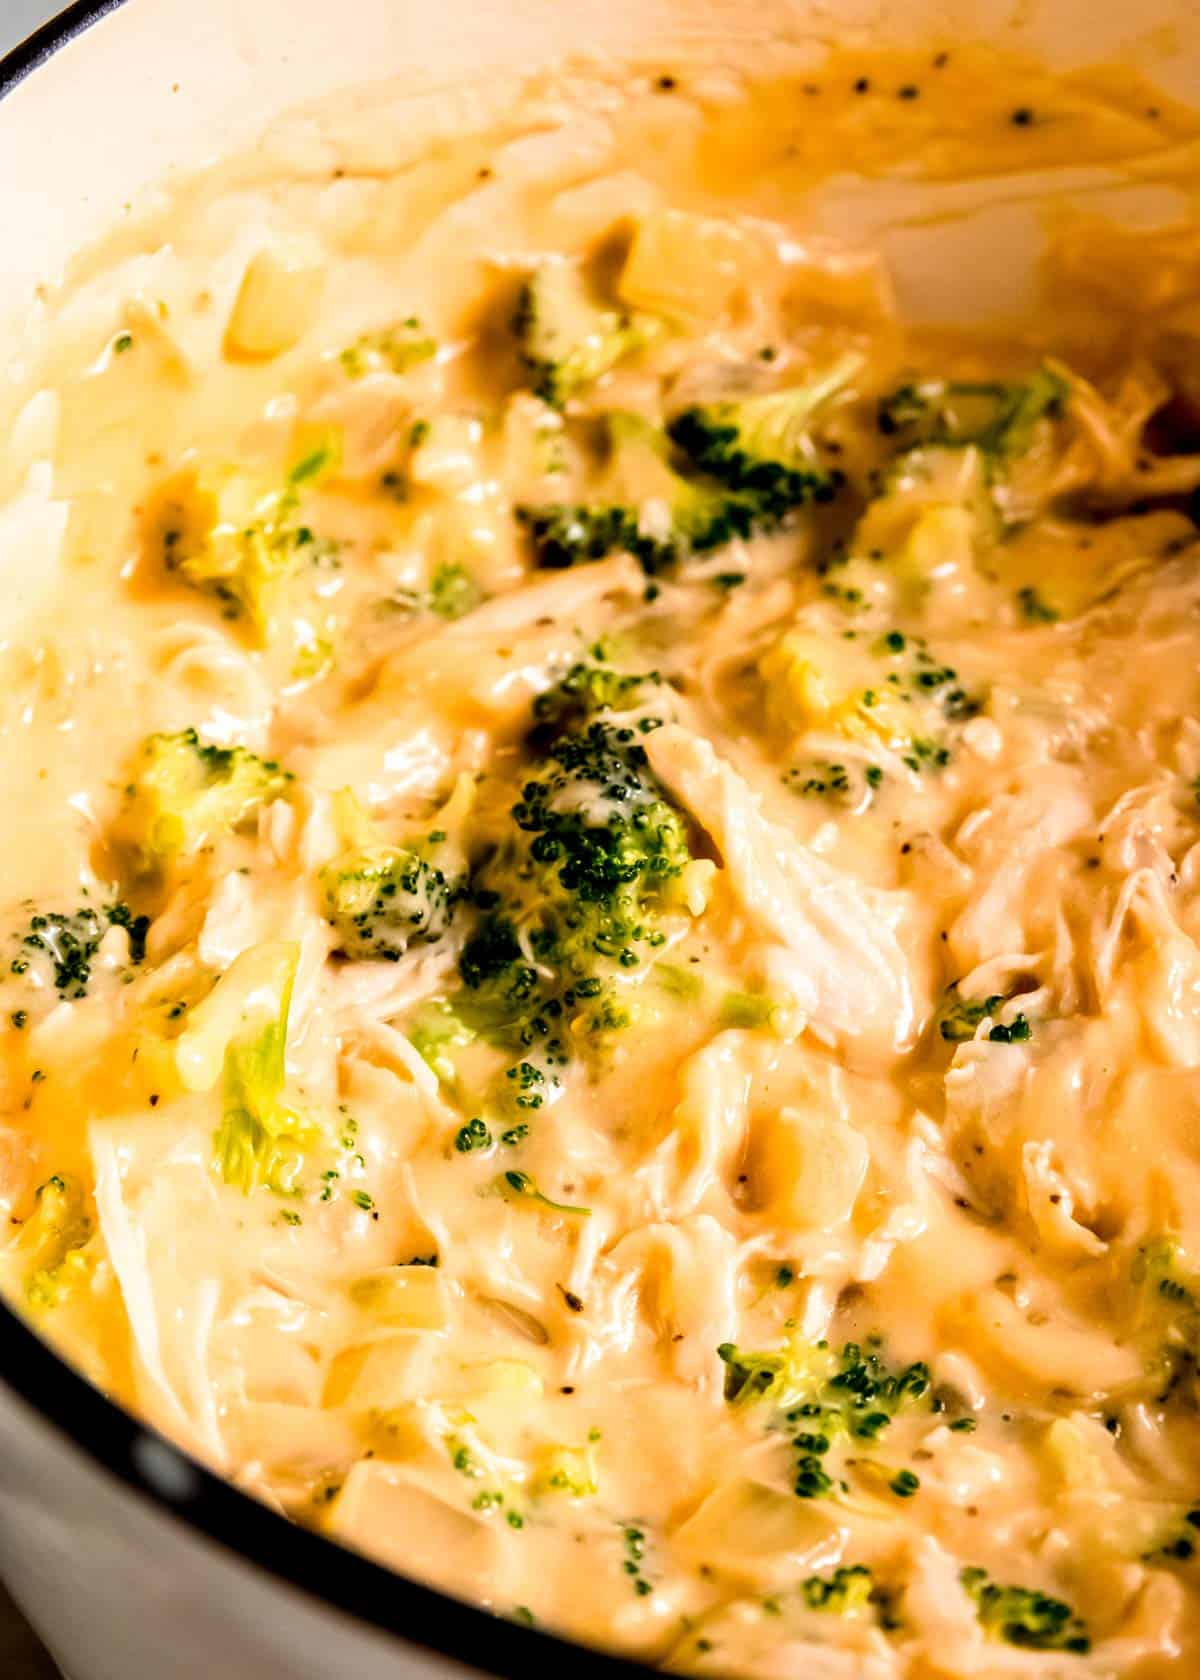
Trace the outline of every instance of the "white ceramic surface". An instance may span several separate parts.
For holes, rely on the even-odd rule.
[[[817,42],[864,32],[873,40],[981,36],[1031,49],[1061,65],[1120,55],[1181,96],[1200,100],[1200,11],[1195,0],[671,0],[377,0],[127,0],[33,68],[0,102],[0,223],[6,230],[0,300],[0,390],[6,357],[20,356],[33,289],[144,191],[230,147],[247,144],[290,108],[341,88],[401,75],[415,87],[495,79],[578,52],[670,60],[750,58],[780,32]],[[470,1667],[508,1674],[566,1662],[579,1680],[616,1680],[632,1667],[566,1647],[411,1586],[294,1529],[208,1477],[87,1391],[0,1308],[0,1570],[74,1680],[388,1680]],[[1033,210],[1012,186],[973,195],[989,209],[950,217],[940,249],[898,226],[884,232],[906,299],[936,312],[977,310],[1017,298],[1038,231]],[[895,221],[922,207],[910,192],[861,210],[862,217]],[[1089,174],[1073,185],[1094,200],[1106,185]],[[1108,194],[1136,215],[1138,195]]]

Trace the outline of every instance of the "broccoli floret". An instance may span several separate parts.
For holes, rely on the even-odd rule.
[[[808,1607],[814,1610],[846,1616],[854,1616],[869,1606],[874,1588],[872,1571],[863,1565],[837,1567],[830,1576],[813,1575],[800,1583],[800,1590]]]
[[[1016,599],[1023,618],[1029,623],[1044,624],[1056,623],[1060,617],[1058,609],[1051,605],[1034,586],[1024,586],[1017,591]]]
[[[226,607],[225,616],[235,619],[244,617],[249,622],[257,645],[265,645],[270,636],[270,602],[278,582],[294,569],[312,535],[303,527],[286,525],[271,515],[264,515],[225,540],[215,542],[204,551],[178,560],[168,557],[167,570],[178,570],[186,581],[201,590],[215,595]]]
[[[86,1250],[95,1230],[85,1190],[77,1181],[56,1172],[37,1189],[33,1214],[23,1223],[16,1246],[26,1262],[25,1291],[29,1305],[46,1310],[62,1305],[74,1289],[91,1274],[94,1257]]]
[[[524,952],[513,923],[504,915],[494,914],[488,916],[464,947],[459,963],[460,974],[466,985],[474,990],[493,985],[503,976],[508,976],[515,965],[522,963]],[[536,983],[536,974],[531,970],[531,980]]]
[[[1188,1269],[1186,1256],[1178,1243],[1168,1238],[1161,1238],[1139,1246],[1131,1271],[1132,1281],[1171,1306],[1195,1309],[1198,1304],[1199,1279]]]
[[[306,558],[316,561],[331,549],[299,517],[300,491],[321,479],[336,463],[341,452],[333,434],[326,432],[306,446],[289,473],[284,490],[257,496],[248,480],[237,474],[206,476],[191,468],[175,473],[149,501],[143,520],[144,545],[149,561],[222,603],[225,617],[246,622],[257,646],[270,639],[273,607],[279,583]]]
[[[457,561],[438,564],[431,577],[428,587],[423,589],[400,588],[389,599],[389,604],[407,614],[431,614],[449,622],[455,621],[472,611],[485,599],[484,593],[469,572]]]
[[[906,383],[879,401],[877,424],[883,434],[897,439],[905,449],[927,444],[958,446],[973,444],[990,456],[1014,458],[1030,448],[1038,421],[1060,415],[1070,395],[1069,383],[1045,366],[1022,382],[929,381]]]
[[[756,1401],[768,1394],[780,1383],[787,1369],[787,1359],[785,1355],[746,1352],[730,1342],[719,1346],[716,1352],[725,1366],[724,1381],[724,1397],[727,1403],[741,1405]]]
[[[784,1409],[795,1409],[798,1399],[806,1404],[815,1400],[823,1410],[842,1414],[841,1428],[858,1437],[872,1437],[891,1419],[906,1401],[926,1398],[932,1385],[929,1368],[923,1361],[890,1370],[881,1355],[881,1339],[873,1336],[864,1344],[848,1341],[838,1354],[823,1341],[813,1345],[794,1342],[778,1353],[750,1353],[729,1343],[718,1346],[718,1356],[725,1365],[725,1399],[733,1405],[769,1396]],[[797,1415],[809,1415],[801,1405]]]
[[[982,1000],[969,1000],[961,997],[953,986],[947,993],[938,1015],[938,1026],[941,1038],[950,1043],[959,1043],[973,1039],[977,1028],[984,1019],[992,1016],[1004,999],[998,994]]]
[[[287,795],[293,778],[273,760],[265,760],[241,746],[226,748],[202,742],[194,727],[173,734],[161,733],[150,736],[142,747],[125,795],[125,806],[119,822],[119,836],[134,853],[142,872],[151,873],[174,855],[191,852],[247,822],[262,804]]]
[[[636,553],[640,538],[636,516],[631,511],[613,506],[551,503],[535,507],[517,506],[517,517],[529,532],[537,565],[543,568],[558,570],[605,558],[609,554],[623,550]]]
[[[574,1498],[582,1498],[596,1494],[598,1490],[596,1456],[594,1444],[590,1441],[582,1446],[556,1445],[545,1449],[531,1484],[531,1491],[540,1496],[550,1493],[565,1493]]]
[[[413,1046],[443,1084],[453,1085],[457,1078],[457,1068],[451,1052],[469,1046],[476,1037],[474,1030],[458,1015],[448,1001],[441,999],[426,1003],[406,1025],[406,1034]]]
[[[641,738],[659,720],[634,715],[642,689],[659,678],[621,674],[603,665],[603,649],[596,648],[596,664],[581,662],[536,705],[528,743],[536,759],[510,811],[511,826],[475,873],[466,895],[483,914],[459,958],[462,992],[451,1002],[456,1016],[486,1040],[520,1056],[496,1082],[485,1104],[497,1126],[554,1101],[562,1068],[576,1052],[594,1053],[629,1019],[628,992],[620,981],[637,979],[651,967],[642,958],[666,944],[670,930],[669,916],[677,879],[691,862],[684,822],[651,773]],[[529,1130],[525,1123],[501,1134],[501,1142],[515,1145]],[[612,708],[615,720],[599,722],[596,714]]]
[[[1025,1649],[1061,1651],[1084,1655],[1091,1649],[1091,1640],[1085,1624],[1066,1603],[1041,1592],[1020,1586],[1001,1586],[991,1581],[983,1568],[969,1567],[962,1570],[959,1578],[964,1589],[975,1602],[979,1621],[991,1637]]]
[[[457,1130],[453,1144],[458,1153],[468,1153],[491,1149],[494,1145],[494,1140],[490,1131],[485,1122],[479,1117],[474,1117]]]
[[[532,1202],[556,1212],[590,1218],[592,1210],[588,1207],[563,1203],[549,1197],[541,1191],[534,1178],[528,1173],[509,1169],[501,1175],[497,1187],[504,1195]]]
[[[644,689],[662,687],[662,679],[657,672],[634,674],[619,671],[607,662],[601,645],[595,649],[593,658],[576,662],[555,686],[535,698],[533,705],[534,724],[529,737],[530,745],[546,747],[566,731],[609,711],[630,712],[642,705]],[[638,723],[642,734],[658,726],[658,719],[643,719]]]
[[[436,342],[417,317],[408,317],[395,325],[362,335],[339,355],[342,368],[350,379],[359,379],[371,373],[388,372],[399,375],[435,356],[437,349]]]
[[[79,999],[86,995],[94,959],[110,927],[119,926],[127,931],[130,963],[137,964],[144,960],[146,938],[150,925],[148,916],[136,915],[122,902],[97,909],[86,905],[71,915],[53,912],[35,914],[30,920],[28,932],[20,937],[18,950],[9,967],[14,974],[39,973],[55,987],[62,998]]]
[[[940,1037],[947,1042],[955,1044],[973,1040],[980,1023],[994,1016],[1005,1000],[999,993],[978,1001],[961,998],[953,985],[947,992],[937,1016]],[[996,1022],[990,1026],[987,1037],[990,1042],[1003,1043],[1028,1042],[1032,1036],[1032,1026],[1024,1013],[1017,1013],[1009,1024]]]
[[[465,945],[459,959],[459,975],[467,991],[453,1005],[475,1034],[526,1054],[535,1054],[550,1068],[563,1065],[569,1057],[564,1033],[568,1008],[581,998],[577,987],[564,1003],[553,978],[533,964],[514,923],[507,914],[487,914]],[[485,891],[485,900],[497,896]],[[540,943],[553,943],[549,936]]]
[[[663,333],[663,322],[652,315],[614,308],[596,300],[582,271],[574,264],[552,258],[535,270],[521,289],[513,324],[522,360],[531,377],[532,389],[540,398],[558,409],[585,387],[595,382],[625,357],[647,347]]]
[[[851,559],[830,575],[831,592],[849,606],[851,591],[856,593],[856,611],[877,601],[888,613],[909,608],[943,585],[938,581],[976,564],[979,557],[1003,538],[1007,517],[999,506],[998,461],[975,447],[920,443],[904,450],[880,472],[869,474],[870,499],[850,541]],[[889,562],[881,572],[879,561]]]
[[[891,1370],[882,1359],[880,1338],[870,1338],[865,1345],[848,1341],[838,1354],[823,1341],[814,1345],[795,1340],[776,1353],[751,1353],[725,1343],[716,1350],[725,1367],[725,1399],[731,1405],[742,1406],[767,1400],[793,1433],[791,1440],[798,1454],[793,1489],[800,1498],[820,1498],[832,1492],[835,1482],[824,1461],[835,1439],[842,1434],[858,1440],[876,1440],[901,1409],[913,1404],[929,1404],[932,1378],[924,1361]]]
[[[770,1028],[784,1016],[778,1001],[766,995],[738,990],[730,990],[722,997],[717,1019],[721,1030],[734,1029],[749,1031]]]
[[[1182,1527],[1177,1527],[1158,1545],[1143,1554],[1143,1561],[1167,1566],[1179,1562],[1187,1562],[1195,1556],[1200,1535],[1196,1534],[1200,1527],[1200,1506],[1193,1505],[1183,1513]]]
[[[752,493],[735,491],[724,485],[687,478],[673,465],[670,441],[661,429],[635,415],[616,413],[606,418],[609,458],[600,496],[594,503],[518,506],[517,516],[530,532],[537,565],[550,569],[563,569],[624,550],[634,555],[649,575],[665,572],[693,554],[704,554],[777,523],[777,514]]]
[[[456,563],[445,563],[437,567],[431,580],[428,593],[429,608],[436,616],[449,621],[456,620],[474,609],[483,599],[483,594],[476,582],[462,566]]]
[[[505,407],[501,423],[502,475],[517,501],[535,498],[544,493],[553,494],[554,481],[561,481],[575,460],[575,450],[563,415],[527,390],[512,393]]]
[[[1026,1016],[1019,1012],[1010,1023],[997,1023],[991,1026],[988,1036],[989,1042],[1002,1043],[1028,1042],[1032,1035],[1032,1028]]]
[[[398,961],[411,944],[435,940],[448,929],[459,886],[416,850],[403,847],[374,846],[349,854],[324,868],[321,877],[326,917],[338,934],[341,949],[349,958]]]
[[[762,517],[781,518],[794,507],[831,500],[842,482],[842,475],[822,465],[810,431],[813,418],[825,402],[847,386],[861,366],[861,357],[848,354],[821,376],[801,386],[739,400],[690,407],[675,417],[669,428],[670,437],[700,469],[736,490],[753,493]]]
[[[1159,1237],[1139,1245],[1130,1268],[1130,1279],[1136,1290],[1135,1306],[1136,1326],[1146,1339],[1147,1369],[1157,1385],[1156,1403],[1161,1405],[1176,1397],[1195,1396],[1197,1363],[1200,1358],[1200,1277],[1183,1248],[1172,1237]]]
[[[536,865],[547,866],[554,881],[577,905],[603,905],[603,926],[594,924],[576,908],[585,948],[623,959],[627,944],[645,937],[642,921],[644,902],[668,879],[681,873],[690,856],[683,820],[652,778],[645,749],[629,730],[592,722],[583,733],[566,735],[551,751],[550,762],[539,776],[527,782],[512,814],[519,829],[534,836],[528,854]]]
[[[618,975],[638,968],[645,952],[659,949],[667,940],[661,925],[664,894],[691,860],[685,823],[653,776],[637,727],[592,721],[553,739],[511,810],[512,830],[472,883],[475,900],[488,913],[462,952],[458,969],[468,993],[462,1005],[468,1016],[525,1050],[536,1045],[552,1066],[566,1059],[567,1028],[600,1033],[623,1024],[627,1017],[611,984]]]
[[[298,958],[298,947],[287,945],[254,947],[237,960],[245,966],[246,992],[240,1024],[225,1047],[223,1070],[223,1117],[214,1137],[214,1156],[223,1181],[248,1194],[261,1185],[283,1195],[296,1194],[306,1151],[319,1141],[319,1128],[285,1102],[286,1069],[285,1062],[289,1014]],[[226,982],[233,976],[237,964],[227,972]]]

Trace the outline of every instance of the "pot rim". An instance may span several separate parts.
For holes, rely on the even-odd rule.
[[[212,1471],[158,1431],[112,1401],[51,1348],[18,1313],[0,1298],[0,1398],[6,1390],[21,1400],[71,1446],[165,1514],[290,1587],[400,1641],[489,1674],[519,1680],[561,1664],[576,1680],[632,1680],[651,1671],[643,1664],[498,1615],[386,1567],[284,1517]],[[0,100],[68,45],[123,4],[126,0],[75,0],[0,59]]]

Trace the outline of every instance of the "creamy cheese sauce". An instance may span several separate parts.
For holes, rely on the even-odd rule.
[[[964,51],[839,57],[759,83],[662,67],[620,83],[585,73],[530,89],[479,133],[447,119],[414,155],[370,122],[205,174],[78,262],[14,377],[2,546],[19,573],[4,652],[0,1183],[5,1291],[97,1384],[290,1517],[497,1611],[687,1671],[783,1677],[1155,1676],[1200,1664],[1200,1149],[1200,387],[1200,236],[1188,220],[1123,234],[1096,215],[1059,218],[1041,309],[1001,332],[930,326],[896,303],[885,245],[813,235],[818,202],[862,206],[864,186],[1048,180],[1068,163],[1183,184],[1200,124],[1127,74],[1064,78]]]

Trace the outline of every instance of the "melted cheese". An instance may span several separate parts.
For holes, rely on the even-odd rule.
[[[1196,230],[1187,223],[1134,237],[1078,212],[1061,216],[1047,271],[1049,307],[1003,333],[913,319],[913,240],[933,242],[962,182],[1029,199],[1068,164],[1183,180],[1198,121],[1127,76],[1054,77],[964,48],[947,55],[845,55],[753,85],[712,73],[530,87],[499,125],[383,167],[344,132],[336,163],[264,154],[216,170],[82,260],[48,310],[45,358],[16,409],[0,530],[19,563],[5,651],[0,1173],[5,1289],[95,1382],[296,1520],[493,1608],[690,1672],[864,1677],[1190,1673],[1200,1659],[1195,1362],[1200,1350],[1200,576],[1195,535]],[[824,490],[763,508],[759,480],[702,486],[701,524],[725,498],[753,515],[681,554],[664,449],[605,455],[692,406],[807,384],[838,368],[789,448]],[[585,322],[583,369],[561,412],[534,397],[513,340],[518,288],[534,267],[583,262],[629,340],[612,356]],[[625,508],[574,567],[539,543],[539,509]],[[926,381],[1031,381],[1056,394],[1001,436],[999,394],[938,395]],[[926,228],[867,237],[916,185],[935,195]]]

